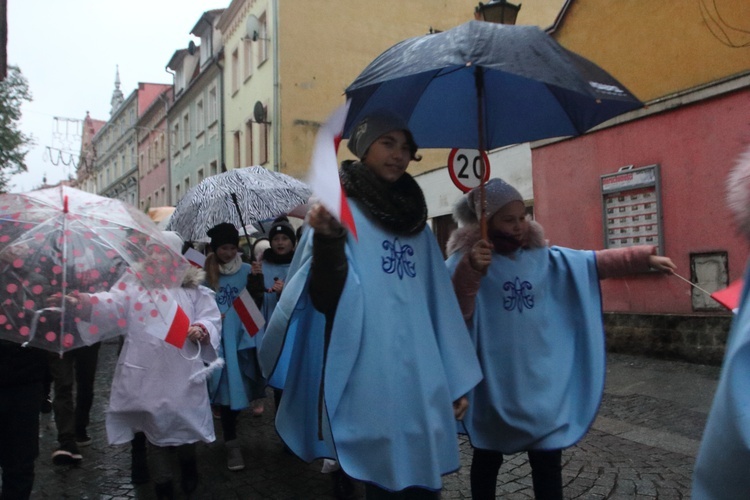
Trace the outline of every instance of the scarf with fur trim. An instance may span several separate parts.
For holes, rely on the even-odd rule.
[[[381,179],[362,163],[350,160],[342,163],[340,174],[342,184],[347,196],[359,201],[381,225],[390,231],[402,235],[409,235],[419,233],[425,226],[427,218],[427,206],[421,189],[415,180],[409,174],[405,173],[395,182],[391,183],[386,182]]]

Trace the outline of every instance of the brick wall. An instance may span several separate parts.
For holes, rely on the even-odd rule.
[[[721,365],[723,354],[733,315],[662,315],[615,313],[604,313],[604,321],[608,351],[613,352],[643,355],[668,359],[677,359],[700,364]]]

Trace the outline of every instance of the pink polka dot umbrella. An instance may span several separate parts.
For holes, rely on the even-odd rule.
[[[168,329],[170,309],[174,304],[171,292],[181,285],[189,264],[146,214],[121,201],[98,196],[65,186],[31,192],[0,194],[0,338],[60,353],[122,334],[133,328]]]

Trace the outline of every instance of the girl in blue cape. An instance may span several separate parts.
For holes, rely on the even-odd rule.
[[[423,194],[414,179],[405,172],[410,160],[418,160],[416,144],[402,119],[391,114],[378,112],[365,117],[355,128],[347,145],[362,161],[344,161],[340,174],[356,226],[357,238],[340,226],[320,204],[312,207],[308,220],[311,229],[303,234],[280,301],[267,328],[261,351],[261,363],[271,385],[283,386],[284,392],[276,421],[278,433],[293,452],[307,461],[322,457],[337,459],[346,475],[365,482],[366,498],[440,498],[441,476],[460,467],[455,421],[466,409],[465,395],[481,378],[481,372],[436,241],[426,225],[427,209]]]
[[[527,450],[532,471],[533,488],[537,499],[562,499],[561,457],[563,448],[571,446],[585,435],[598,409],[604,384],[605,354],[599,280],[654,269],[670,273],[676,267],[670,258],[655,255],[656,247],[643,246],[597,251],[584,251],[546,245],[541,225],[527,219],[523,198],[517,190],[500,179],[492,179],[485,185],[488,241],[481,238],[479,219],[481,208],[478,189],[470,191],[457,202],[453,216],[462,226],[452,234],[448,244],[448,265],[463,314],[477,350],[485,378],[469,395],[470,405],[463,422],[474,449],[470,477],[473,499],[494,499],[498,472],[505,455]]]
[[[750,310],[748,306],[750,283],[750,266],[745,271],[741,300],[728,337],[719,381],[703,435],[693,474],[692,497],[696,499],[726,499],[747,498],[750,493],[750,476],[747,471],[750,460],[750,379],[748,375],[750,364]],[[740,156],[727,181],[727,203],[740,232],[746,239],[750,240],[750,147]]]
[[[251,269],[249,264],[243,263],[238,252],[239,234],[236,228],[231,223],[222,223],[215,226],[208,231],[212,253],[207,257],[205,265],[208,286],[216,292],[216,301],[221,313],[222,321],[220,355],[226,360],[223,369],[212,372],[209,383],[212,404],[220,407],[221,426],[227,452],[227,466],[229,470],[240,470],[245,467],[239,442],[237,438],[236,422],[241,410],[250,407],[252,399],[262,396],[257,389],[264,384],[259,383],[260,373],[256,358],[256,342],[248,333],[233,306],[233,302],[246,287]]]
[[[269,321],[283,290],[289,268],[294,255],[294,249],[297,241],[296,232],[286,216],[281,216],[274,219],[268,234],[270,245],[262,254],[261,258],[253,260],[251,273],[248,277],[248,290],[258,306],[266,322]],[[258,399],[255,403],[253,414],[257,416],[263,413],[263,399]],[[274,389],[274,397],[277,409],[279,404],[282,392],[280,389]],[[256,343],[260,345],[264,334],[264,328],[256,336]]]

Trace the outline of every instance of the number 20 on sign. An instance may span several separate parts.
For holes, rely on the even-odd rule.
[[[490,174],[490,165],[488,156],[486,152],[472,149],[463,149],[455,148],[450,151],[448,162],[448,168],[452,182],[463,192],[467,192],[476,187],[483,181],[488,181]],[[484,162],[484,170],[482,167],[482,158]]]

